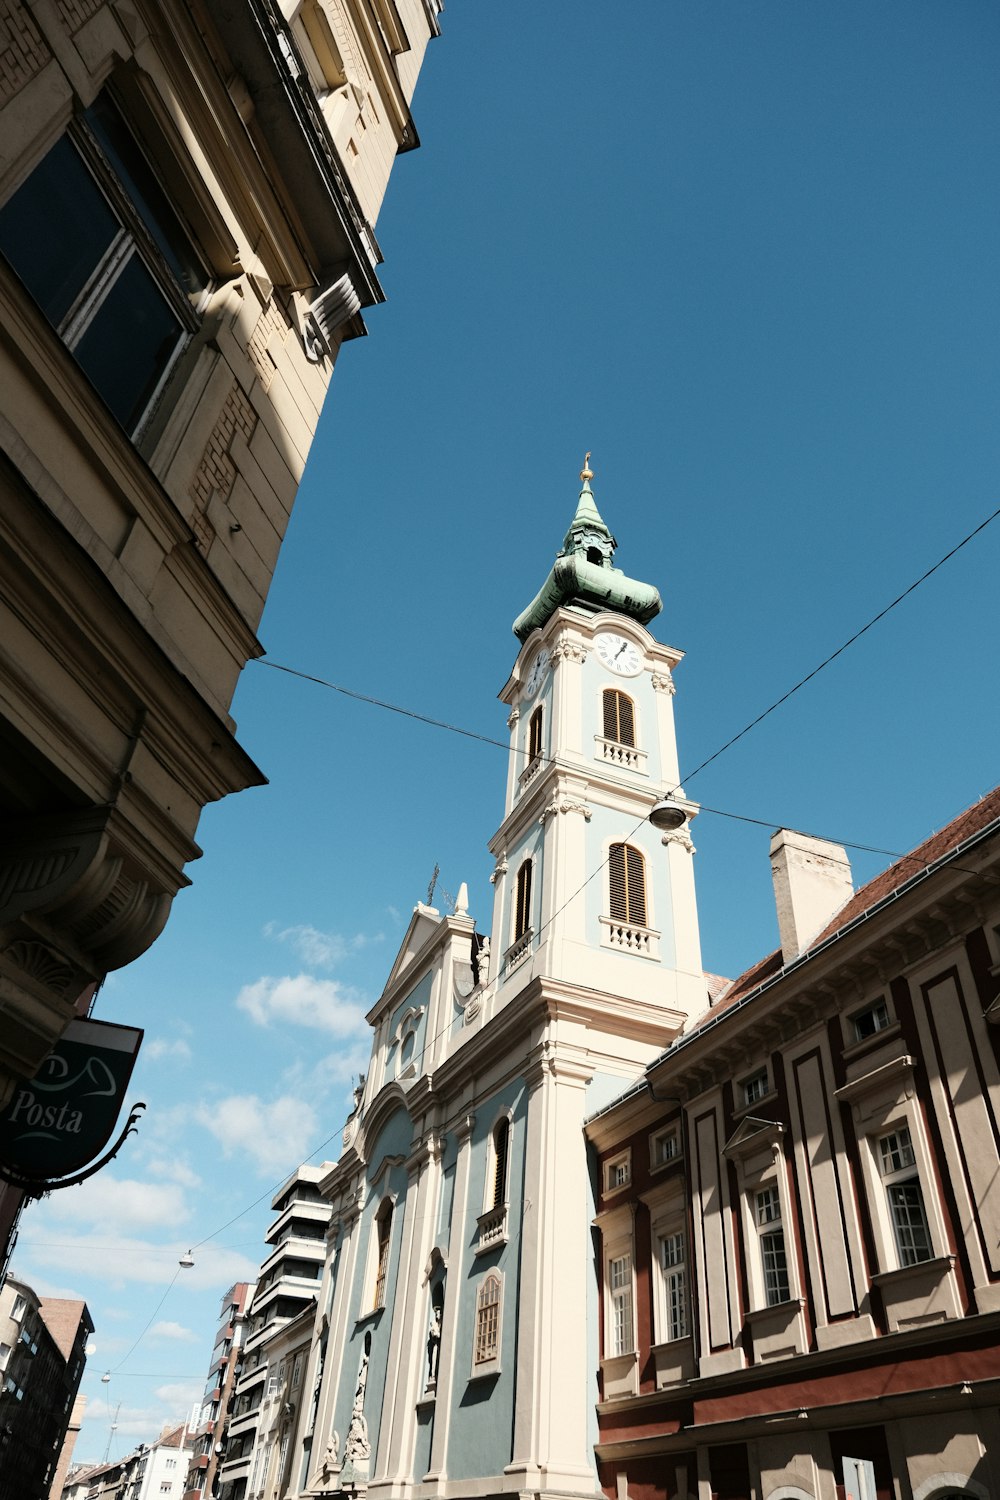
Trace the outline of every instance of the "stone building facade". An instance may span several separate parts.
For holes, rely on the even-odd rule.
[[[928,1500],[988,1500],[1000,1493],[1000,1158],[1000,788],[855,893],[844,850],[785,830],[773,836],[772,855],[782,946],[722,991],[711,1008],[648,1069],[637,1087],[587,1124],[598,1174],[602,1329],[598,1459],[604,1494],[643,1500]]]
[[[374,225],[396,154],[418,144],[409,105],[428,39],[438,34],[438,0],[245,0],[222,6],[179,0],[2,0],[0,18],[0,812],[0,1105],[39,1066],[73,1015],[85,1010],[106,971],[126,964],[154,942],[199,850],[194,840],[202,806],[265,779],[238,742],[229,707],[243,665],[262,651],[255,632],[340,345],[364,333],[363,310],[382,300]]]

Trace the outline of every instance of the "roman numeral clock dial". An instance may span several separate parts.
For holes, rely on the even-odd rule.
[[[636,646],[626,638],[613,632],[604,632],[596,637],[596,649],[598,657],[605,667],[618,675],[629,677],[637,675],[641,671],[642,663],[640,654]]]

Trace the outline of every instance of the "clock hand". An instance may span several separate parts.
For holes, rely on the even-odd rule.
[[[623,641],[617,652],[615,654],[615,660],[627,649],[628,643],[627,641]]]

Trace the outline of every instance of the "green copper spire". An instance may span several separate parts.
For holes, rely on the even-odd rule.
[[[606,610],[618,612],[645,624],[662,609],[662,601],[655,587],[628,578],[612,562],[617,543],[598,511],[590,483],[593,477],[588,452],[580,476],[582,484],[576,511],[550,574],[536,597],[514,622],[513,631],[520,641],[525,641],[534,629],[542,627],[556,610],[563,605],[578,604],[591,611]]]

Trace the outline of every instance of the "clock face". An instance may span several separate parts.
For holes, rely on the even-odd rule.
[[[602,663],[610,670],[621,676],[635,676],[641,671],[642,659],[637,647],[623,636],[610,632],[599,634],[596,641],[597,654]]]
[[[549,663],[549,653],[543,649],[538,654],[533,663],[525,683],[525,691],[529,697],[533,696],[538,689]]]

